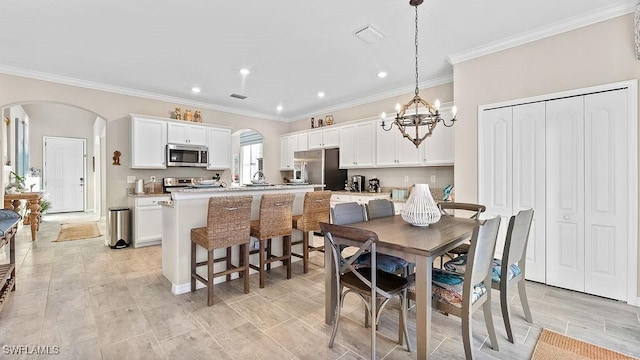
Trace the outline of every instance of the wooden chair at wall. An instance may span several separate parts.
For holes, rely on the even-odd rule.
[[[502,313],[508,340],[509,342],[514,343],[514,338],[512,329],[509,302],[510,295],[509,290],[512,285],[517,284],[519,296],[527,322],[532,323],[532,317],[527,298],[525,284],[525,273],[527,244],[534,213],[533,209],[520,211],[516,216],[510,218],[502,259],[493,259],[492,284],[492,288],[500,291],[500,300]],[[467,262],[467,256],[463,255],[448,262],[444,265],[445,269],[461,273],[465,273]]]
[[[261,198],[259,214],[259,219],[251,222],[250,235],[258,240],[260,249],[251,251],[251,254],[259,253],[259,265],[250,264],[250,267],[259,272],[259,284],[260,288],[264,288],[265,280],[265,272],[271,268],[271,262],[282,261],[285,267],[286,265],[287,279],[291,279],[291,245],[292,223],[292,211],[294,194],[264,194]],[[282,256],[276,256],[272,254],[272,237],[282,237],[283,241]]]
[[[206,284],[208,292],[208,306],[213,306],[213,281],[215,277],[226,275],[228,281],[230,281],[232,272],[240,272],[244,278],[244,292],[249,293],[249,255],[251,206],[253,198],[252,196],[227,196],[225,197],[213,197],[209,199],[208,205],[207,226],[191,229],[191,291],[196,291],[196,280]],[[231,265],[231,246],[240,245],[240,261],[238,266]],[[197,262],[196,256],[197,245],[201,246],[207,250],[207,261]],[[222,261],[226,262],[226,270],[214,274],[214,263]],[[206,279],[195,272],[198,267],[207,265],[208,274]],[[214,249],[226,248],[226,256],[217,259],[214,258]]]
[[[474,359],[473,352],[471,345],[472,337],[472,314],[477,310],[482,308],[492,347],[497,352],[499,348],[492,317],[491,298],[492,265],[500,221],[500,216],[485,221],[483,225],[479,225],[474,229],[468,254],[468,271],[463,274],[433,268],[433,296],[432,307],[443,312],[460,317],[462,321],[461,327],[465,354],[466,359]],[[410,288],[408,298],[415,300],[415,289]]]
[[[365,309],[372,320],[372,323],[377,324],[381,312],[390,300],[396,296],[400,297],[399,324],[399,343],[403,346],[405,338],[407,343],[407,350],[411,352],[407,323],[407,305],[406,296],[409,283],[406,278],[398,276],[376,269],[376,245],[378,238],[376,233],[361,229],[352,228],[345,226],[323,223],[319,224],[332,248],[326,251],[332,251],[332,265],[336,278],[336,294],[339,294],[338,303],[335,310],[336,314],[329,346],[332,347],[339,327],[341,310],[345,297],[349,292],[358,295],[365,305]],[[372,254],[372,267],[357,267],[356,258],[367,253]],[[371,359],[376,359],[376,327],[371,325]],[[340,250],[345,246],[357,246],[357,251],[352,256],[345,258]]]
[[[480,214],[486,211],[486,207],[483,205],[468,203],[444,202],[439,202],[438,207],[440,211],[443,216],[454,216],[455,214],[451,212],[454,211],[459,210],[473,213],[469,218],[475,219],[479,219]],[[467,254],[469,249],[469,243],[463,243],[452,249],[445,254],[440,257],[440,267],[442,267],[444,260],[445,255],[452,259],[459,256],[463,254]]]
[[[308,273],[309,253],[313,251],[317,251],[324,250],[324,246],[319,246],[315,247],[310,245],[310,232],[320,232],[320,222],[329,222],[330,212],[330,205],[331,191],[315,191],[305,193],[303,208],[303,215],[292,216],[292,228],[303,232],[303,239],[292,243],[292,245],[302,244],[302,254],[292,253],[290,254],[303,259],[303,273]]]

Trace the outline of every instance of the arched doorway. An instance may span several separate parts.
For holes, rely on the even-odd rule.
[[[84,211],[94,213],[99,216],[105,216],[105,205],[104,158],[105,154],[104,147],[106,122],[104,118],[92,111],[65,103],[31,101],[9,104],[0,108],[4,119],[2,130],[0,151],[2,162],[2,179],[3,189],[8,184],[10,171],[15,171],[28,179],[31,191],[57,191],[44,182],[45,157],[46,153],[43,138],[47,136],[61,138],[82,139],[87,143],[81,160],[84,173],[82,177]]]
[[[264,170],[262,163],[263,145],[264,136],[254,129],[240,129],[232,134],[232,152],[233,156],[232,169],[232,181],[236,184],[245,184],[250,183],[253,176],[258,172]]]

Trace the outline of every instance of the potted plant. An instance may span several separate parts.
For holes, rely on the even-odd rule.
[[[13,171],[11,171],[10,174],[10,182],[5,189],[6,194],[15,194],[24,192],[25,188],[25,183],[26,179]]]

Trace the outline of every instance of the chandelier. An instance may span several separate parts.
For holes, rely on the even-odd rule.
[[[395,123],[402,135],[414,144],[417,148],[427,137],[431,136],[436,125],[440,122],[446,127],[451,127],[455,124],[457,110],[454,105],[451,110],[453,117],[448,125],[439,112],[440,103],[437,99],[433,105],[419,97],[418,72],[418,6],[423,3],[423,0],[409,0],[410,5],[415,7],[415,86],[414,97],[407,103],[403,105],[397,104],[396,109],[397,113],[395,118],[388,128],[385,127],[385,123],[386,113],[381,114],[382,121],[381,126],[383,130],[390,131]],[[424,127],[424,134],[420,134],[420,127]],[[409,132],[413,133],[413,128],[415,128],[415,134],[410,134]]]

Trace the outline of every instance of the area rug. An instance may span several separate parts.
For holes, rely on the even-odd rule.
[[[638,358],[633,357],[582,341],[562,335],[558,333],[545,329],[544,328],[536,344],[531,360],[554,360],[559,359],[590,360],[625,360],[629,359],[633,360]]]
[[[83,223],[74,223],[62,224],[57,238],[54,242],[68,241],[75,240],[93,238],[101,236],[96,222],[87,222]]]

